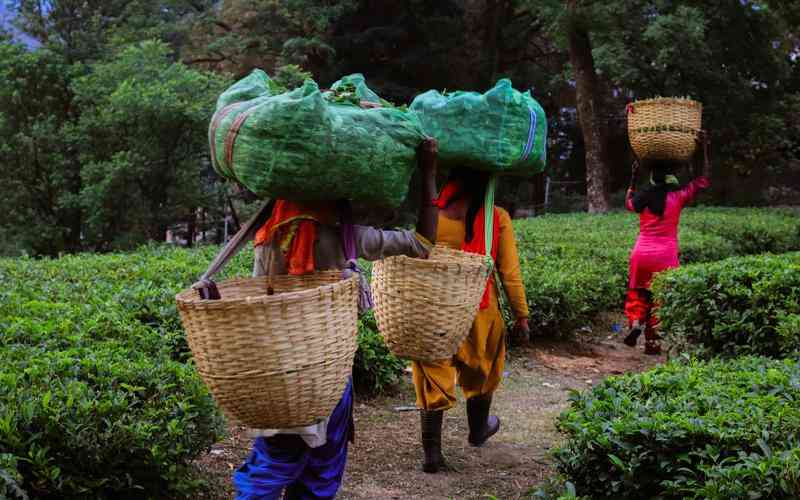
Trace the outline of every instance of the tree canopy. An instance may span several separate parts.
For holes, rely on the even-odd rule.
[[[800,4],[789,0],[641,0],[600,2],[589,0],[343,0],[14,0],[6,3],[15,16],[15,28],[38,40],[39,48],[31,49],[6,37],[0,43],[0,158],[6,178],[0,186],[2,253],[56,254],[62,251],[123,248],[160,237],[175,223],[193,224],[199,211],[216,218],[223,207],[226,187],[216,182],[207,164],[206,128],[216,97],[227,84],[259,67],[293,87],[309,75],[326,85],[346,73],[361,72],[378,93],[400,104],[429,89],[486,90],[500,78],[510,77],[518,89],[531,88],[550,118],[550,178],[572,181],[577,195],[588,193],[589,208],[601,212],[614,205],[614,194],[625,186],[630,158],[625,127],[625,105],[632,100],[657,96],[690,96],[704,104],[704,126],[711,131],[715,166],[715,201],[722,203],[784,203],[796,200],[800,166]],[[504,190],[530,205],[530,191],[509,183]]]

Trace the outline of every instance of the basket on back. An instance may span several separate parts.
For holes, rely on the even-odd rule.
[[[628,107],[628,132],[631,145],[637,157],[643,159],[688,161],[696,150],[696,138],[702,126],[702,106],[699,102],[687,99],[667,98],[657,98],[633,102]]]
[[[189,289],[176,296],[179,311],[198,370],[219,405],[227,415],[250,427],[268,429],[310,425],[330,415],[341,397],[350,375],[356,349],[358,284],[354,277],[343,281],[339,270],[303,276],[277,276],[273,278],[274,295],[267,295],[269,277],[234,279],[218,283],[221,300],[201,300],[196,290]]]
[[[391,257],[375,263],[372,272],[372,291],[378,328],[391,352],[398,356],[420,361],[436,361],[452,357],[465,339],[477,314],[482,296],[492,269],[491,260],[482,255],[468,253],[437,246],[428,259],[417,259],[404,256]]]

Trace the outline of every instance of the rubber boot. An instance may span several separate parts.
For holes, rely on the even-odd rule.
[[[471,445],[476,446],[481,446],[492,436],[498,432],[500,425],[500,421],[498,417],[489,415],[490,411],[492,398],[491,395],[484,395],[467,399],[467,411],[469,430],[469,435],[468,440]]]
[[[639,338],[643,332],[643,328],[639,321],[634,321],[630,329],[629,333],[624,340],[625,345],[632,347],[636,347]]]
[[[436,473],[446,468],[443,455],[441,451],[441,433],[444,410],[434,411],[420,410],[421,420],[421,439],[424,452],[424,456],[423,471],[427,473]]]

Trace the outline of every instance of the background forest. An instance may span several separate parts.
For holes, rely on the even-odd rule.
[[[344,0],[17,0],[3,2],[0,19],[4,28],[0,49],[0,214],[0,254],[56,255],[62,252],[132,248],[149,240],[163,241],[170,230],[190,243],[200,237],[220,241],[226,217],[233,230],[253,201],[218,181],[209,165],[206,129],[216,98],[229,83],[259,67],[289,86],[311,76],[325,86],[345,74],[360,72],[381,96],[401,104],[428,89],[486,90],[502,77],[510,77],[517,89],[531,88],[550,119],[549,171],[527,183],[509,183],[501,189],[502,203],[522,214],[541,213],[549,177],[548,210],[604,212],[620,207],[631,158],[627,142],[625,105],[632,100],[656,96],[690,96],[704,103],[704,126],[711,131],[716,185],[704,202],[729,205],[797,204],[800,190],[800,3],[789,0],[628,0],[624,1],[558,0]]]

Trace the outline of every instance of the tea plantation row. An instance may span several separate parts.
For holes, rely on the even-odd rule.
[[[681,353],[678,359],[647,373],[613,378],[584,393],[573,395],[571,408],[561,415],[558,426],[568,435],[565,444],[555,452],[557,464],[571,491],[559,498],[636,499],[640,498],[779,499],[800,498],[800,277],[800,252],[776,255],[770,254],[730,258],[717,262],[690,265],[659,275],[653,284],[663,332],[673,352]],[[537,496],[551,498],[544,490]]]
[[[174,303],[174,294],[195,280],[218,249],[185,250],[150,246],[131,254],[69,256],[58,260],[0,259],[0,339],[0,496],[19,497],[26,491],[32,496],[67,498],[181,495],[197,486],[189,471],[188,463],[220,437],[224,422],[192,366]],[[517,223],[525,282],[532,310],[534,331],[549,333],[573,327],[601,310],[620,306],[626,277],[627,255],[636,233],[636,219],[626,214],[595,217],[574,215],[546,217]],[[800,230],[793,218],[784,212],[755,210],[693,210],[686,213],[683,256],[686,261],[711,261],[732,255],[753,253],[763,248],[779,251],[800,249]],[[404,364],[386,352],[370,316],[362,320],[354,376],[361,387],[379,388],[393,380]],[[246,251],[228,267],[227,276],[249,274],[251,253]]]
[[[568,333],[591,320],[597,313],[622,307],[628,278],[628,256],[638,233],[638,218],[628,213],[618,213],[593,217],[580,214],[550,216],[520,221],[515,225],[526,291],[531,313],[532,330],[538,335],[554,335]],[[711,262],[734,256],[766,253],[782,253],[800,249],[800,218],[793,212],[764,209],[737,209],[716,208],[685,210],[681,225],[681,263]]]

